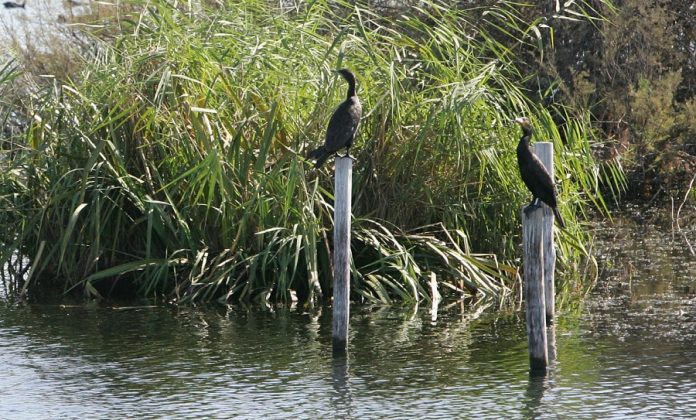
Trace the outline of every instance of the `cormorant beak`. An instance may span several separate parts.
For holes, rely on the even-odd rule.
[[[514,123],[518,124],[523,127],[528,127],[530,124],[528,118],[524,117],[519,117],[513,120]]]

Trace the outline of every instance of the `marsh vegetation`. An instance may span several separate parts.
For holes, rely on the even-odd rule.
[[[113,295],[144,296],[176,301],[290,301],[314,302],[331,288],[332,166],[316,172],[303,156],[323,141],[326,122],[346,92],[331,70],[346,66],[357,72],[364,115],[353,152],[357,158],[353,182],[353,299],[372,302],[413,301],[430,298],[432,277],[443,295],[492,299],[501,306],[518,299],[519,208],[530,199],[519,178],[514,152],[520,133],[511,120],[520,114],[531,117],[538,138],[554,142],[560,207],[568,228],[557,233],[561,291],[585,291],[596,273],[589,235],[583,227],[589,211],[606,212],[607,204],[601,191],[619,191],[625,183],[618,161],[596,162],[592,149],[598,145],[588,112],[541,102],[552,90],[531,91],[526,87],[535,75],[521,70],[521,51],[540,51],[548,28],[538,20],[527,22],[512,1],[468,9],[431,1],[399,13],[383,13],[360,3],[316,2],[285,8],[263,0],[248,0],[190,8],[156,1],[104,25],[91,25],[91,47],[82,50],[80,71],[65,77],[41,79],[26,95],[15,95],[18,80],[25,78],[22,61],[7,62],[0,73],[0,86],[4,119],[21,109],[27,126],[20,134],[3,137],[0,189],[2,261],[11,262],[18,251],[26,265],[10,267],[15,289],[29,292],[47,288],[99,297]],[[557,13],[577,21],[599,19],[579,3]]]

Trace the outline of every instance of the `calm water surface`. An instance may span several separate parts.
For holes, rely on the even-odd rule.
[[[15,41],[22,47],[29,47],[33,50],[42,50],[48,45],[58,45],[73,42],[67,35],[65,22],[75,16],[83,15],[89,12],[91,0],[27,0],[25,8],[18,8],[8,9],[0,6],[0,53],[11,47]],[[21,4],[24,0],[12,0]]]
[[[696,416],[696,260],[676,238],[651,225],[625,227],[619,219],[618,228],[597,230],[603,238],[602,277],[589,301],[579,310],[561,313],[555,333],[558,357],[545,378],[529,378],[524,320],[522,313],[473,315],[456,305],[441,309],[436,323],[432,321],[429,309],[354,307],[348,359],[336,360],[331,357],[330,312],[305,312],[299,309],[248,309],[240,308],[174,309],[159,307],[105,307],[42,305],[0,307],[0,418],[293,418],[568,418],[686,418]]]

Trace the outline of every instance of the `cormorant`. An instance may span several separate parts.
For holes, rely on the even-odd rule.
[[[564,222],[558,210],[557,203],[557,192],[552,178],[538,157],[532,151],[529,144],[533,131],[529,119],[525,117],[515,119],[515,122],[521,126],[523,133],[516,150],[519,169],[521,177],[528,189],[532,192],[533,196],[532,200],[525,212],[529,209],[539,206],[539,199],[551,208],[558,223],[561,228],[565,227]]]
[[[20,4],[13,1],[7,1],[3,3],[3,6],[6,8],[25,8],[25,5],[26,1]]]
[[[308,158],[312,159],[316,159],[315,168],[319,169],[328,158],[342,148],[346,148],[346,156],[350,156],[349,151],[355,137],[362,113],[362,108],[358,97],[356,94],[356,80],[354,74],[347,69],[341,69],[337,71],[348,83],[347,99],[339,105],[334,112],[329,122],[326,134],[324,145],[312,151],[308,154]]]

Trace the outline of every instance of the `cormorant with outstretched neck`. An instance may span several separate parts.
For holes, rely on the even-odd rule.
[[[337,71],[348,83],[347,99],[340,104],[334,112],[329,122],[324,145],[310,152],[307,156],[311,159],[316,159],[315,167],[319,169],[328,158],[342,148],[346,148],[346,156],[349,156],[349,151],[355,137],[358,125],[360,121],[362,113],[362,108],[356,92],[356,79],[352,72],[347,69],[341,69]]]
[[[17,3],[13,1],[7,1],[3,3],[3,6],[6,8],[25,8],[25,5],[26,1],[25,1],[22,3]]]
[[[561,228],[565,227],[564,222],[558,210],[557,203],[557,192],[552,178],[541,161],[532,151],[530,147],[530,141],[533,131],[529,119],[525,117],[515,119],[515,122],[521,126],[523,133],[516,150],[519,169],[521,177],[528,189],[532,192],[533,196],[532,201],[528,207],[529,208],[539,207],[538,199],[546,204],[551,208],[558,223]]]

